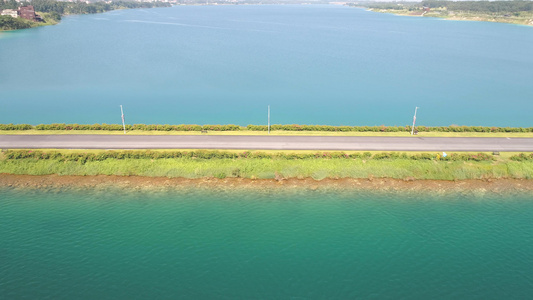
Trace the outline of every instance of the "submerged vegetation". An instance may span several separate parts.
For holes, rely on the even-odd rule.
[[[507,178],[533,179],[533,154],[522,154],[507,156],[501,156],[484,153],[452,153],[445,157],[438,153],[407,153],[385,152],[378,153],[362,152],[320,152],[316,153],[302,152],[240,152],[199,150],[194,151],[47,151],[11,150],[0,154],[0,173],[36,175],[56,174],[61,175],[109,175],[197,178],[209,177],[220,178],[226,177],[260,179],[312,178],[318,180],[329,178],[392,178],[408,180],[425,179],[447,180]]]
[[[444,1],[426,0],[419,2],[358,2],[346,4],[352,6],[365,7],[378,12],[391,13],[403,15],[407,15],[444,18],[454,20],[470,20],[509,23],[528,25],[533,25],[533,2],[520,0],[506,1]]]

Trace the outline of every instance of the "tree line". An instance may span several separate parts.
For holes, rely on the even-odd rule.
[[[72,2],[49,0],[37,0],[18,2],[14,0],[0,0],[0,9],[16,9],[21,6],[29,5],[33,5],[36,12],[43,12],[50,13],[54,12],[60,15],[77,14],[90,14],[99,13],[119,9],[143,8],[162,7],[169,7],[171,4],[158,1],[154,2],[115,1],[109,3],[101,1],[87,4],[86,2]]]
[[[422,7],[423,6],[432,8],[445,7],[449,10],[454,11],[466,11],[483,13],[512,12],[533,12],[533,1],[524,1],[520,0],[510,1],[442,1],[426,0],[421,2]]]
[[[377,9],[398,10],[417,10],[423,7],[436,8],[445,8],[450,11],[459,11],[483,13],[502,13],[533,12],[533,1],[516,0],[510,1],[449,1],[429,0],[425,0],[421,2],[370,2],[358,3],[358,2],[346,4],[350,6],[360,6]]]
[[[84,2],[67,2],[51,0],[32,0],[31,3],[34,7],[36,11],[45,12],[55,12],[61,15],[76,14],[89,14],[100,13],[118,9],[146,8],[159,7],[169,7],[170,3],[158,2],[144,2],[122,1],[113,1],[109,3],[105,2],[96,2],[88,4]]]
[[[109,3],[105,2],[96,2],[87,4],[86,2],[72,2],[49,0],[37,0],[18,2],[14,0],[0,0],[0,10],[7,9],[16,9],[21,6],[33,5],[36,12],[45,13],[42,17],[46,20],[50,20],[55,23],[61,20],[61,16],[65,15],[80,14],[92,14],[105,12],[118,9],[146,8],[161,7],[169,7],[171,4],[158,1],[154,2],[115,1]],[[23,29],[37,26],[34,22],[19,18],[13,18],[9,16],[0,16],[0,30],[7,30]]]

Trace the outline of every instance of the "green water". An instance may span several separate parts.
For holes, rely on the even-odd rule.
[[[357,299],[527,299],[533,292],[533,200],[527,195],[500,196],[428,195],[344,192],[247,192],[203,191],[145,192],[97,190],[71,191],[27,191],[4,189],[0,191],[0,299],[165,299]]]

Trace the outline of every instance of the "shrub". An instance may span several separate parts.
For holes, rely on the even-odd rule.
[[[521,154],[511,156],[510,159],[514,161],[524,161],[533,160],[533,153],[530,153],[529,155],[525,153],[519,153]]]
[[[291,124],[285,125],[275,124],[271,126],[271,130],[280,131],[300,131],[349,132],[410,132],[412,127],[408,125],[404,126],[340,126],[318,125],[305,125]],[[0,130],[28,130],[32,129],[41,130],[96,130],[119,131],[123,130],[122,124],[94,124],[90,125],[84,124],[65,124],[55,123],[53,124],[41,124],[34,126],[27,124],[0,124]],[[231,124],[221,125],[205,125],[185,124],[177,125],[135,124],[133,125],[125,125],[126,130],[155,131],[199,131],[203,130],[218,131],[238,131],[243,130],[241,126]],[[459,126],[455,125],[440,127],[429,127],[420,125],[415,128],[420,132],[505,132],[509,133],[520,132],[533,132],[533,127],[525,128],[519,127],[515,128],[511,127],[493,127],[471,126]],[[267,125],[249,125],[245,128],[250,131],[268,131]]]
[[[347,154],[343,152],[290,153],[279,153],[271,154],[263,152],[257,152],[245,151],[237,153],[233,152],[213,150],[181,151],[162,151],[140,150],[109,151],[94,153],[75,152],[65,153],[54,151],[47,152],[28,150],[10,150],[5,153],[6,159],[54,159],[62,161],[76,161],[82,163],[94,161],[103,161],[107,159],[175,159],[179,158],[190,159],[284,159],[292,160],[313,159],[371,159],[375,160],[394,159],[429,160],[439,159],[446,161],[489,161],[493,160],[493,155],[482,153],[473,154],[467,153],[453,153],[444,158],[437,154],[425,153],[410,155],[405,153],[391,152],[385,152],[377,153],[373,155],[369,152]],[[529,154],[522,153],[512,156],[510,159],[516,161],[533,160],[533,153]]]

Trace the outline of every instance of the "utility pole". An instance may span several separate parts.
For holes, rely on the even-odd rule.
[[[268,105],[268,134],[270,134],[270,105]]]
[[[412,136],[414,133],[416,119],[416,115],[418,107],[415,107],[415,111],[413,120],[413,124],[411,134]]]
[[[125,119],[123,111],[123,108],[121,104],[120,106],[121,110],[121,114],[122,122],[123,126],[124,134],[126,134],[125,123]]]

